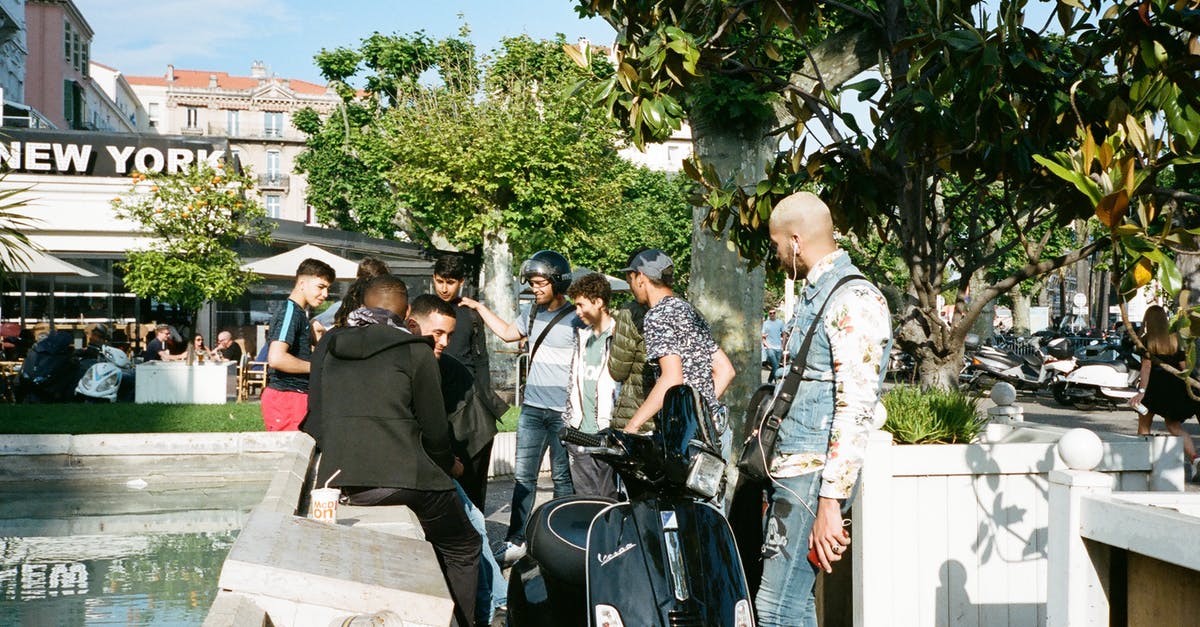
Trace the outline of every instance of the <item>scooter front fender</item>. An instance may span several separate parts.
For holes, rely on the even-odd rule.
[[[666,627],[698,626],[734,626],[735,608],[740,601],[749,614],[749,592],[743,569],[728,522],[715,507],[685,498],[662,498],[613,505],[598,515],[589,530],[587,576],[591,625],[596,625],[596,607],[605,605],[617,610],[625,626]]]

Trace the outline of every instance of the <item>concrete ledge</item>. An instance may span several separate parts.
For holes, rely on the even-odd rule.
[[[274,625],[326,625],[338,615],[373,613],[389,609],[411,624],[448,626],[452,619],[453,605],[431,546],[424,542],[367,529],[319,523],[258,508],[251,514],[226,560],[219,581],[220,589],[245,594],[268,612]]]
[[[253,599],[243,594],[225,591],[221,591],[217,595],[204,622],[202,627],[228,627],[233,626],[244,627],[275,627],[266,611],[254,603]]]
[[[0,439],[0,455],[65,455],[69,452],[73,435],[7,435]]]

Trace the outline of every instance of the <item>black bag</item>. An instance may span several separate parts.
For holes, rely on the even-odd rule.
[[[848,275],[841,278],[834,286],[818,311],[790,368],[774,398],[763,397],[756,407],[751,408],[754,427],[746,439],[738,463],[739,475],[753,481],[765,481],[769,479],[769,464],[774,455],[780,426],[791,405],[804,373],[807,356],[817,325],[822,322],[825,308],[829,301],[842,285],[856,279],[865,279],[860,275]]]
[[[20,377],[20,383],[24,402],[65,402],[72,396],[75,385],[79,378],[78,363],[75,358],[72,333],[60,330],[51,333],[38,342],[31,348],[22,365]]]

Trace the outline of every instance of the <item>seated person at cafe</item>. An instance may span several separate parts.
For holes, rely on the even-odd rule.
[[[186,358],[186,353],[172,354],[168,348],[168,340],[171,334],[170,326],[166,324],[158,324],[155,329],[155,335],[153,339],[149,341],[143,354],[143,360],[147,362],[152,361],[180,361]]]
[[[212,351],[212,356],[215,361],[238,361],[241,359],[242,351],[240,346],[233,339],[232,333],[228,331],[221,331],[217,337],[217,342]]]

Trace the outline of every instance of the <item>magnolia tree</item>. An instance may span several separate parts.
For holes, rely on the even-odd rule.
[[[123,264],[125,288],[143,298],[152,298],[176,306],[185,312],[189,325],[194,329],[196,313],[205,302],[212,300],[230,301],[239,298],[258,277],[241,269],[241,261],[235,249],[239,241],[248,238],[267,243],[272,228],[258,199],[250,173],[235,171],[219,163],[215,167],[200,163],[178,174],[133,173],[130,191],[111,201],[118,216],[139,224],[147,236],[145,247],[128,250]]]
[[[697,158],[686,170],[708,190],[696,212],[692,287],[702,308],[724,333],[721,339],[742,372],[734,394],[756,384],[757,334],[744,332],[761,308],[757,265],[770,260],[766,227],[774,202],[798,189],[811,188],[828,200],[847,243],[877,238],[898,249],[909,278],[896,326],[898,346],[914,355],[922,383],[949,387],[956,382],[966,336],[992,300],[1014,288],[1111,246],[1108,233],[1061,248],[1055,235],[1075,221],[1097,214],[1126,245],[1117,267],[1140,269],[1131,286],[1157,273],[1176,284],[1166,247],[1187,245],[1188,235],[1172,227],[1158,240],[1135,234],[1163,219],[1157,208],[1121,228],[1130,197],[1158,194],[1158,209],[1173,192],[1155,191],[1153,173],[1189,157],[1195,146],[1196,1],[1152,0],[1118,3],[1077,0],[925,3],[908,0],[830,2],[578,0],[580,13],[604,17],[617,28],[617,69],[611,78],[598,77],[594,98],[640,142],[662,140],[686,118],[694,129]],[[937,300],[951,293],[956,313],[952,323],[941,320]],[[1173,140],[1155,143],[1160,128]]]

